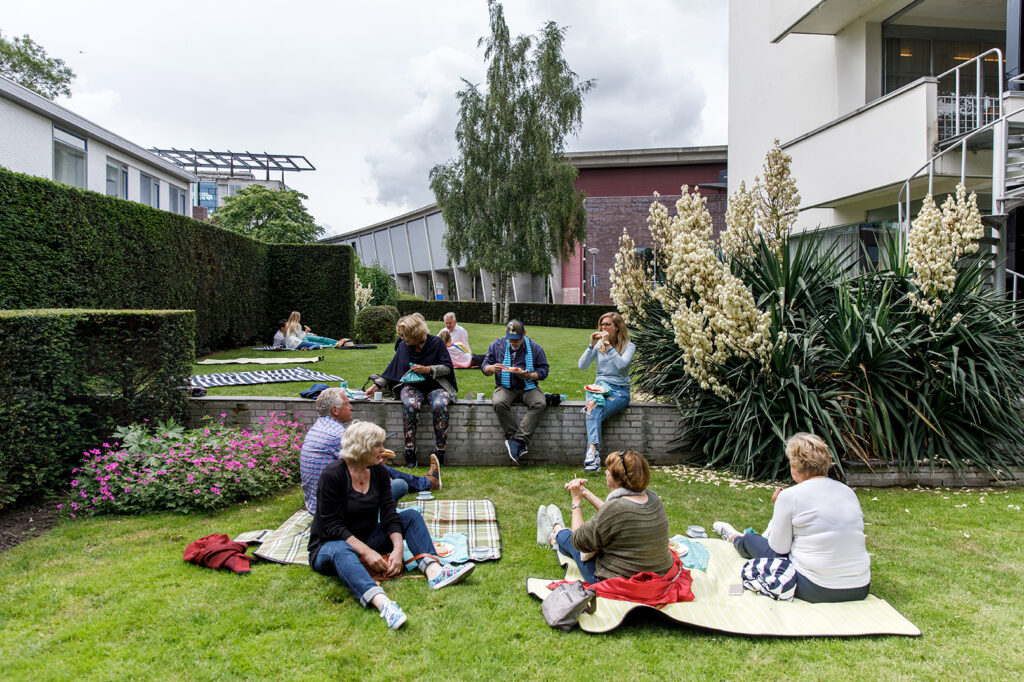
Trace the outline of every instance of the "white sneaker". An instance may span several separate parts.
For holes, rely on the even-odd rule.
[[[734,537],[741,534],[729,523],[721,521],[717,521],[713,523],[713,530],[719,534],[724,541],[731,542]]]
[[[406,616],[400,607],[394,601],[386,600],[380,612],[380,616],[385,622],[390,629],[396,630],[400,628],[407,620]]]
[[[600,456],[596,448],[588,447],[585,457],[584,466],[584,471],[589,472],[594,472],[600,470],[601,466],[601,461]]]
[[[561,510],[556,504],[552,504],[547,506],[547,514],[553,528],[556,524],[561,526],[562,528],[566,528]]]
[[[549,516],[547,507],[543,505],[538,507],[537,518],[537,544],[543,546],[549,546],[549,539],[552,529],[552,522]]]

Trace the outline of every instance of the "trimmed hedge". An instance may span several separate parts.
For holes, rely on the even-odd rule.
[[[0,507],[46,491],[63,482],[85,448],[97,446],[115,427],[144,419],[175,418],[183,422],[187,415],[188,379],[190,375],[196,323],[194,311],[31,310],[0,311],[0,337],[6,341],[0,359]]]
[[[360,310],[356,318],[356,338],[359,343],[389,343],[395,339],[395,331],[397,322],[399,318],[398,310],[393,306],[368,306]]]
[[[0,296],[0,309],[80,307],[111,309],[192,309],[196,311],[196,345],[200,352],[254,342],[269,343],[281,311],[300,310],[322,335],[341,334],[353,323],[352,249],[342,245],[269,245],[190,218],[139,204],[0,169]]]
[[[614,305],[551,304],[545,303],[510,303],[510,318],[521,320],[526,325],[589,329],[596,329],[598,320],[603,313],[616,310]],[[483,324],[491,324],[491,302],[399,300],[397,307],[402,315],[420,312],[428,320],[440,320],[446,312],[454,312],[459,321]]]
[[[268,344],[276,329],[276,321],[289,315],[293,309],[301,312],[303,324],[310,326],[314,334],[337,339],[354,336],[355,322],[354,294],[355,260],[353,249],[348,245],[325,244],[301,245],[282,244],[269,246],[270,280],[269,326],[266,335]]]

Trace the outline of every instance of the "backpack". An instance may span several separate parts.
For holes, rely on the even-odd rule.
[[[583,581],[578,580],[573,582],[563,582],[555,587],[542,603],[542,612],[546,622],[551,627],[567,632],[571,630],[577,623],[583,612],[594,613],[596,609],[596,593],[594,589],[584,587]]]

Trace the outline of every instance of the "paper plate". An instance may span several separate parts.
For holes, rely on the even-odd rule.
[[[671,551],[681,557],[685,556],[688,552],[688,547],[680,542],[671,542],[670,540],[669,546]]]
[[[585,390],[592,393],[606,393],[610,391],[602,386],[595,384],[591,384],[593,385],[588,385],[584,386]]]
[[[438,557],[444,557],[450,555],[454,550],[454,546],[448,543],[442,542],[434,542],[435,551]]]

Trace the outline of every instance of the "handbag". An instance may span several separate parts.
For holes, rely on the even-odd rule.
[[[583,612],[594,613],[596,609],[596,591],[592,588],[585,588],[583,581],[578,580],[573,582],[564,582],[556,586],[544,600],[542,604],[542,612],[546,622],[551,627],[567,632],[571,630],[577,623]]]
[[[410,369],[401,378],[400,382],[405,384],[412,383],[422,382],[426,379],[424,376],[415,372]]]

